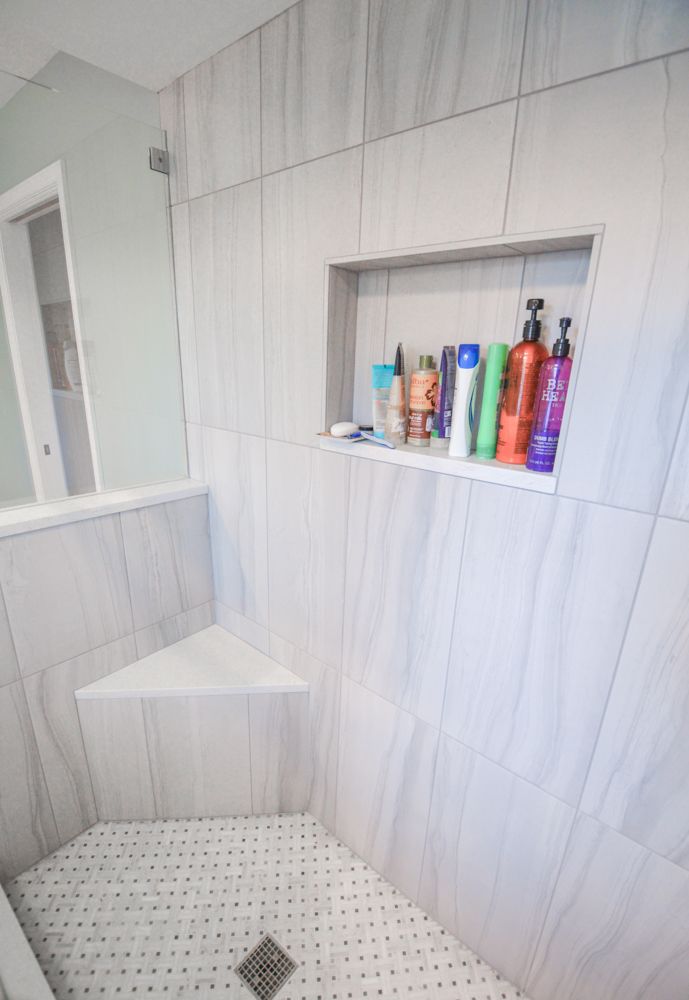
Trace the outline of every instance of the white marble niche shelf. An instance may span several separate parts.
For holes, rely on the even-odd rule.
[[[480,405],[485,355],[490,342],[518,343],[527,314],[526,299],[543,297],[543,341],[549,349],[557,337],[559,316],[570,315],[573,367],[554,473],[544,474],[472,456],[466,459],[450,458],[446,451],[405,446],[392,450],[365,442],[350,443],[319,436],[320,448],[357,457],[554,494],[564,452],[604,227],[593,225],[573,229],[511,235],[329,259],[325,263],[325,320],[327,332],[326,383],[323,418],[324,429],[341,420],[371,423],[371,364],[393,362],[398,341],[405,345],[407,375],[418,362],[418,354],[433,354],[437,363],[444,344],[479,341],[482,351],[479,390]]]

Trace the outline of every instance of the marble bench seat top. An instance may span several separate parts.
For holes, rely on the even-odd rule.
[[[308,684],[272,659],[217,625],[213,625],[75,691],[76,699],[131,698],[241,694],[299,693],[308,691]]]

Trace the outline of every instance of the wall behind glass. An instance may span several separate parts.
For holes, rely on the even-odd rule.
[[[60,84],[61,90],[25,83],[0,109],[0,194],[55,161],[62,160],[66,179],[66,220],[74,272],[76,302],[83,347],[82,359],[102,489],[112,489],[185,477],[186,453],[167,205],[167,177],[148,168],[149,146],[164,147],[164,137],[156,122],[156,96],[68,57],[59,56],[52,75]],[[26,482],[17,472],[16,503],[27,502]],[[12,407],[3,384],[0,389],[7,398],[7,410]],[[42,77],[51,81],[50,65]]]

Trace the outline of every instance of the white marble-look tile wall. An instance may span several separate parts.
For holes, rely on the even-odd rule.
[[[21,534],[0,540],[0,849],[0,881],[19,872],[96,821],[96,807],[73,690],[121,668],[139,657],[209,625],[213,617],[207,502],[203,496]]]
[[[689,148],[688,55],[662,56],[687,46],[687,7],[680,0],[528,1],[470,0],[305,0],[249,37],[245,52],[261,46],[263,363],[251,375],[263,385],[266,420],[238,435],[205,427],[205,469],[211,488],[217,620],[310,680],[310,809],[408,894],[419,893],[450,930],[463,934],[538,1000],[656,1000],[686,996],[686,872],[654,850],[680,860],[687,831],[677,769],[683,748],[682,690],[672,650],[681,647],[681,597],[666,602],[645,634],[634,597],[663,488],[663,515],[688,520],[687,417],[675,446],[689,381],[684,341],[689,215],[685,165]],[[340,470],[306,453],[321,428],[324,378],[323,261],[326,256],[494,234],[603,223],[606,229],[558,499],[474,484],[460,592],[447,695],[443,697],[445,671],[432,662],[421,698],[405,695],[404,675],[370,650],[394,651],[419,639],[433,610],[371,613],[376,566],[398,600],[423,547],[406,521],[399,549],[387,544],[378,501],[391,491],[362,489],[352,458],[345,542],[341,534]],[[360,277],[356,352],[370,364],[405,340],[408,355],[458,339],[510,341],[520,333],[526,297],[544,294],[546,342],[559,315],[580,317],[584,253],[537,260],[373,273]],[[225,122],[211,146],[209,168],[234,172],[203,194],[259,175],[236,176],[236,162],[255,163],[255,120],[234,131],[237,148],[223,155]],[[599,781],[595,809],[622,834],[579,816],[569,848],[565,844],[602,723],[602,742],[625,760],[612,776],[598,767],[612,763],[602,750],[595,757],[585,804]],[[461,549],[424,506],[423,519],[448,578],[459,572]],[[662,561],[683,593],[679,553],[658,562],[658,529],[644,579],[658,580]],[[337,597],[343,590],[361,605],[337,644]],[[370,418],[370,383],[363,369],[354,392],[357,418]],[[215,272],[204,293],[226,303],[230,266]],[[177,92],[162,101],[178,143],[184,144]],[[207,128],[208,110],[191,107],[184,92],[186,131]],[[215,108],[222,106],[224,82],[213,96],[212,59],[199,74]],[[348,676],[348,654],[356,646],[368,668]],[[224,359],[211,379],[233,385],[236,373]],[[663,621],[675,615],[677,644],[663,645]],[[367,56],[362,67],[362,6],[368,14]],[[336,567],[343,543],[348,555],[346,586]],[[446,486],[428,475],[429,505]],[[622,645],[624,650],[608,713],[604,711]],[[645,698],[644,688],[659,675],[669,683]],[[251,104],[257,92],[253,72],[243,96]],[[332,547],[331,563],[322,561],[324,540]],[[444,734],[435,728],[444,701]],[[393,508],[400,523],[406,498]]]

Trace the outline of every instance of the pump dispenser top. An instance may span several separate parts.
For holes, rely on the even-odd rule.
[[[527,300],[526,306],[531,312],[531,318],[524,323],[523,332],[523,341],[539,341],[541,332],[541,322],[537,317],[538,311],[544,309],[544,300],[537,298]]]
[[[568,357],[570,350],[570,342],[567,338],[567,331],[571,324],[571,317],[562,317],[559,322],[560,330],[560,334],[558,339],[553,346],[552,357]]]

